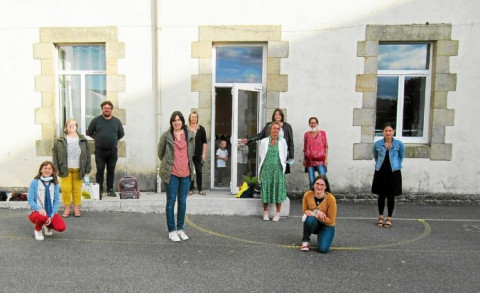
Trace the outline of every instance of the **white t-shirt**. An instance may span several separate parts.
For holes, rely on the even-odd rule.
[[[228,157],[228,150],[226,149],[222,150],[221,148],[218,148],[216,152],[216,156],[224,157]],[[222,168],[226,167],[226,161],[225,161],[221,159],[217,159],[217,167]]]

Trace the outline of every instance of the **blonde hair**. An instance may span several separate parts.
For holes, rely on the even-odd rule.
[[[65,123],[64,128],[64,132],[67,133],[67,125],[71,122],[75,122],[77,129],[78,131],[78,123],[75,119],[72,118],[68,119]]]
[[[192,111],[189,115],[188,120],[189,126],[191,123],[191,117],[193,114],[197,115],[197,124],[200,124],[198,123],[199,121],[199,117],[198,112],[194,110],[195,111]]]

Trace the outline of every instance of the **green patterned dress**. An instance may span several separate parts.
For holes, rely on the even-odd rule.
[[[261,184],[261,195],[263,203],[282,203],[286,198],[286,186],[285,179],[281,162],[279,156],[278,139],[274,146],[268,146],[268,150],[262,166],[260,174]]]

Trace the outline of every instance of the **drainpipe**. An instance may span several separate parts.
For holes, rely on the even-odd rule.
[[[159,9],[157,6],[158,0],[151,0],[151,26],[152,48],[152,94],[155,102],[156,112],[156,126],[155,124],[156,141],[158,142],[161,134],[160,131],[161,127],[160,127],[162,115],[161,107],[160,86],[160,78],[158,48],[159,30],[158,17],[158,13]],[[160,164],[156,151],[155,153],[155,161],[157,162],[156,175],[156,192],[159,193],[161,192],[161,182],[159,174],[159,168]]]

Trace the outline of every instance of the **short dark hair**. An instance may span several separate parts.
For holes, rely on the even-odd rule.
[[[382,131],[387,127],[391,127],[394,131],[395,129],[395,127],[393,123],[391,122],[385,122],[383,125]]]
[[[101,108],[102,110],[104,106],[107,105],[111,106],[112,110],[114,107],[112,103],[112,102],[107,100],[107,101],[102,102],[101,104]]]
[[[318,125],[318,121],[317,117],[310,117],[308,121],[309,124],[311,120],[315,120]]]
[[[325,182],[326,186],[326,187],[325,191],[331,193],[330,186],[330,185],[326,176],[324,175],[317,175],[319,176],[315,177],[314,182],[313,182],[311,190],[314,191],[314,186],[316,181],[321,179]]]
[[[272,121],[275,121],[275,114],[278,112],[281,116],[281,122],[284,122],[284,114],[282,110],[278,108],[276,108],[273,113],[272,116]]]

